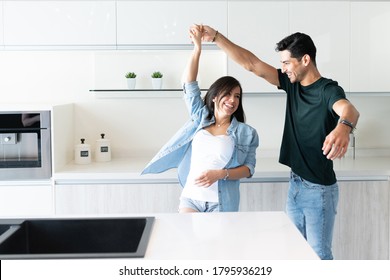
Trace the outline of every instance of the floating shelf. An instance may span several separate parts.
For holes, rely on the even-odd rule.
[[[181,91],[184,89],[92,89],[91,92],[154,92],[169,91],[173,91],[178,92],[176,91]],[[201,89],[201,91],[205,91],[205,89]]]

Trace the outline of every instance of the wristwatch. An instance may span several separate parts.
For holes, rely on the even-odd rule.
[[[353,133],[356,129],[356,128],[353,123],[348,121],[349,120],[344,119],[340,119],[339,123],[340,122],[342,124],[346,125],[351,128],[351,132],[349,133]]]

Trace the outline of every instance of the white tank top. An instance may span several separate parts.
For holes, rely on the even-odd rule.
[[[202,187],[194,184],[194,179],[198,177],[203,171],[211,169],[223,169],[229,161],[233,153],[234,145],[232,138],[226,135],[219,135],[215,136],[202,128],[194,137],[192,144],[192,153],[190,171],[184,188],[182,192],[182,196],[196,200],[211,202],[218,202],[218,181],[217,181],[209,187]]]

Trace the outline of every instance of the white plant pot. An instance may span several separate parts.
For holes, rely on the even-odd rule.
[[[162,87],[162,78],[152,78],[152,85],[153,89],[161,89]]]
[[[136,78],[127,78],[127,83],[128,89],[134,89],[136,84]]]

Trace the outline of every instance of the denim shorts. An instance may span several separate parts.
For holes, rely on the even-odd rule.
[[[211,202],[195,200],[185,197],[180,197],[180,200],[179,209],[184,208],[190,208],[195,210],[199,212],[219,212],[219,203],[217,202]]]

